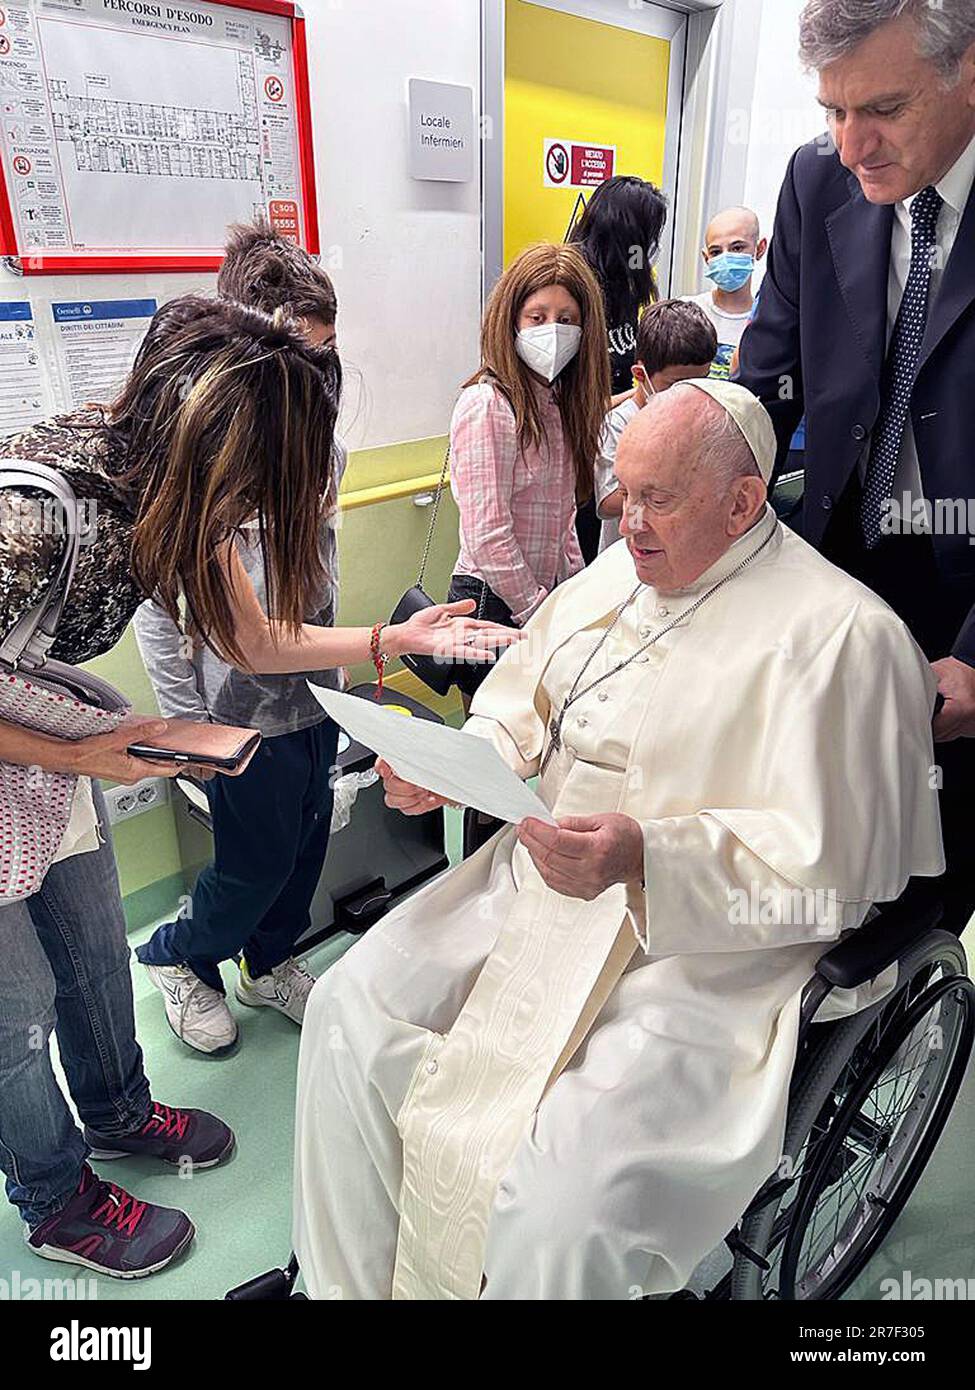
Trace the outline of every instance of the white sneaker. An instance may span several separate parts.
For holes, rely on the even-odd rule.
[[[196,1050],[208,1054],[218,1054],[228,1051],[237,1041],[238,1029],[223,994],[208,986],[186,965],[163,965],[145,964],[149,977],[163,995],[167,1020],[172,1030],[179,1039]]]
[[[246,961],[242,956],[240,963],[240,972],[235,985],[235,997],[243,1004],[256,1007],[267,1006],[274,1008],[296,1023],[301,1024],[309,994],[316,980],[293,957],[273,968],[271,972],[253,979],[249,972]]]

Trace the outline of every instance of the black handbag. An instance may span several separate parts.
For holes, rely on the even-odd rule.
[[[390,619],[390,624],[402,624],[418,612],[436,605],[436,601],[425,592],[423,584],[438,514],[449,467],[450,449],[448,444],[437,490],[416,584],[405,592],[394,609]],[[402,658],[404,665],[435,693],[444,697],[455,682],[459,672],[470,665],[451,658],[406,653]],[[478,619],[482,619],[488,591],[487,582],[482,580],[482,591],[477,613]]]

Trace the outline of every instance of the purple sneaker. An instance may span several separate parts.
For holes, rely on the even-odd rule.
[[[235,1147],[235,1138],[232,1130],[225,1123],[206,1111],[192,1109],[182,1110],[154,1102],[148,1119],[140,1129],[126,1136],[109,1136],[101,1134],[85,1126],[84,1137],[96,1160],[106,1160],[131,1155],[147,1155],[177,1166],[189,1166],[191,1171],[215,1166],[229,1157]]]
[[[161,1207],[139,1200],[113,1183],[101,1180],[86,1163],[76,1192],[59,1212],[24,1234],[28,1247],[46,1259],[80,1265],[115,1278],[142,1278],[162,1269],[188,1246],[196,1232],[188,1216],[178,1210]]]

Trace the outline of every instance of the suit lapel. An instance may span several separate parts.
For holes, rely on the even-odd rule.
[[[839,287],[862,348],[872,370],[878,380],[882,373],[887,341],[887,304],[891,234],[894,214],[892,206],[871,204],[863,195],[855,176],[849,175],[850,199],[826,217],[827,235]]]
[[[925,336],[921,349],[918,365],[918,374],[938,345],[961,315],[975,299],[975,188],[973,188],[960,224],[951,255],[945,268],[939,291],[930,308]]]

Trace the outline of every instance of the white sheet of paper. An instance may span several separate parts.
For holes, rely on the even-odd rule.
[[[423,719],[401,715],[369,700],[308,684],[311,692],[340,728],[384,759],[401,778],[459,803],[514,824],[531,815],[553,826],[556,821],[539,797],[522,781],[485,739]]]

